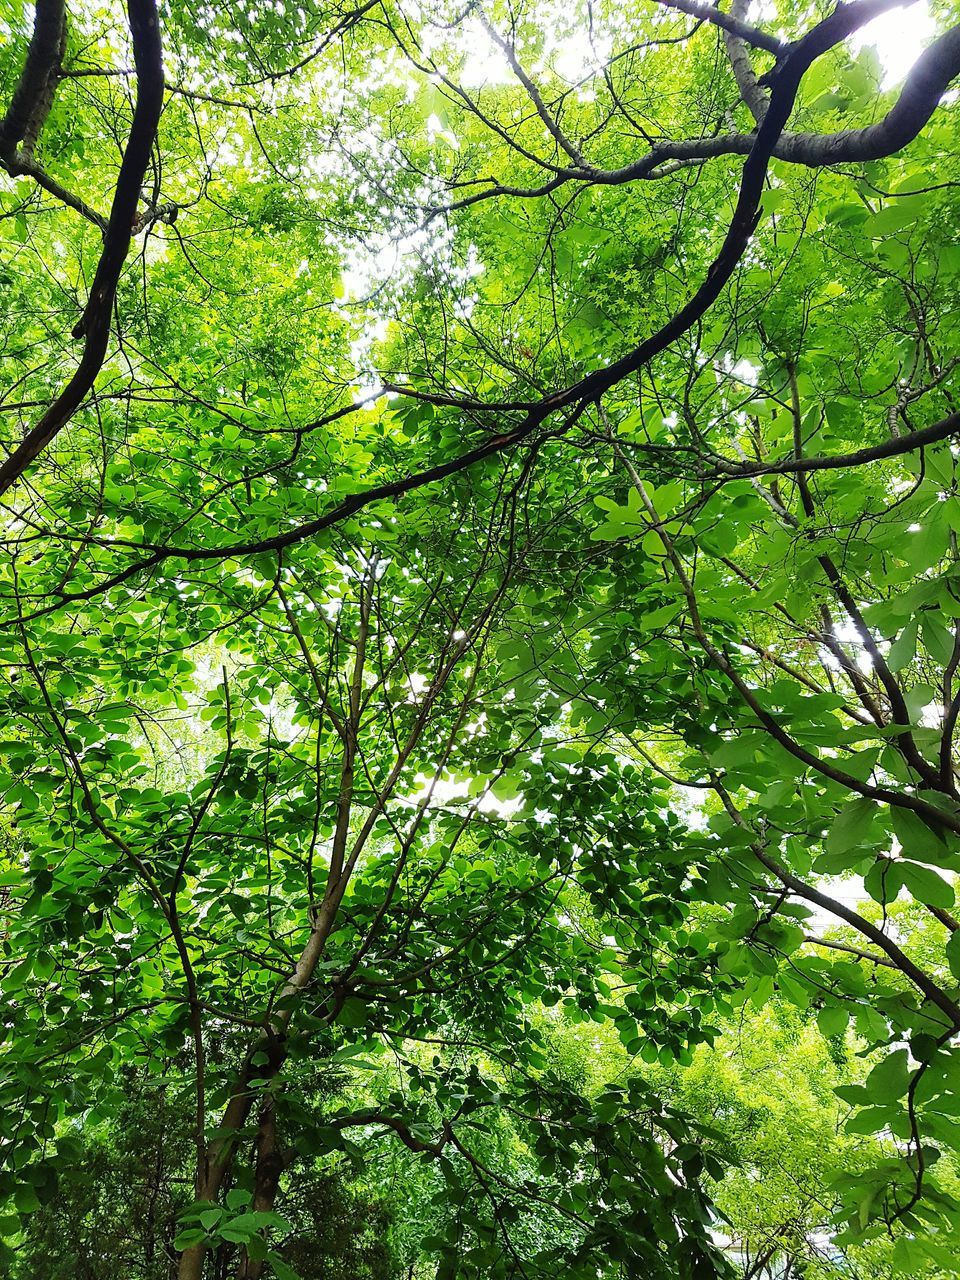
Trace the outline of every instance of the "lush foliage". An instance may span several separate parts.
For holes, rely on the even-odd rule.
[[[856,34],[892,0],[720,10],[698,0],[555,6],[277,3],[108,7],[0,1],[2,331],[0,653],[4,1017],[0,1087],[4,1232],[23,1260],[63,1246],[64,1275],[93,1253],[136,1276],[294,1276],[391,1273],[445,1277],[713,1277],[729,1269],[715,1232],[720,1212],[750,1247],[747,1271],[779,1257],[831,1274],[807,1246],[818,1230],[868,1274],[953,1274],[960,1247],[960,926],[953,912],[960,857],[960,574],[956,378],[960,270],[956,6],[932,4],[930,45],[898,86]],[[745,1026],[769,1060],[788,1059],[760,1138],[739,1083],[715,1067]]]

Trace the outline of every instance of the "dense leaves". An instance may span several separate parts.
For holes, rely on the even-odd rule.
[[[708,1277],[726,1272],[720,1215],[758,1265],[834,1266],[809,1245],[815,1231],[862,1265],[935,1276],[960,1249],[958,1098],[960,797],[955,739],[960,661],[956,92],[960,30],[951,4],[932,6],[929,41],[902,84],[888,84],[867,26],[894,3],[719,10],[698,0],[592,6],[243,5],[110,8],[0,5],[2,327],[0,649],[3,936],[3,1231],[23,1258],[63,1235],[64,1275],[98,1254],[136,1275],[309,1277],[320,1249],[351,1275]],[[843,1125],[829,1170],[803,1147],[798,1205],[781,1189],[750,1210],[743,1189],[776,1165],[774,1139],[754,1140],[736,1080],[721,1089],[737,1123],[704,1103],[696,1071],[748,1016],[760,1041],[795,1046],[811,1124]],[[119,1205],[125,1180],[136,1184],[127,1261]],[[569,1070],[578,1037],[592,1037],[593,1069]],[[774,1000],[781,1020],[773,1031],[756,1012]]]

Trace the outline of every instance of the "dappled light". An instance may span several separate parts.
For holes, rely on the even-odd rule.
[[[0,1272],[12,1280],[940,1280],[960,1275],[960,544],[960,11],[952,1],[704,0],[231,0],[215,4],[0,0]]]

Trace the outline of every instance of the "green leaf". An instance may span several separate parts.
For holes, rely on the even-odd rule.
[[[891,646],[887,655],[887,664],[891,671],[898,672],[913,662],[915,656],[918,636],[919,624],[915,619],[904,627],[897,639]]]
[[[196,1244],[202,1243],[206,1238],[206,1232],[201,1228],[191,1228],[182,1229],[175,1237],[173,1241],[173,1247],[178,1251],[182,1251]]]
[[[825,840],[825,849],[832,854],[845,853],[853,849],[871,848],[874,822],[879,812],[879,806],[873,801],[859,796],[845,806],[834,821]]]
[[[862,227],[864,233],[874,238],[881,238],[894,234],[915,223],[918,217],[923,211],[923,201],[920,197],[912,199],[907,198],[888,205],[883,209],[867,218]]]
[[[903,885],[902,874],[903,863],[882,856],[873,865],[864,877],[864,887],[869,895],[878,903],[887,904],[895,901]]]
[[[34,1187],[26,1183],[21,1183],[14,1192],[14,1202],[19,1213],[30,1214],[40,1209],[41,1203]]]
[[[953,906],[955,900],[954,889],[935,869],[902,860],[896,865],[903,883],[916,900],[935,907],[949,908]]]
[[[955,641],[952,631],[944,625],[939,618],[930,613],[925,613],[922,618],[921,627],[925,647],[937,662],[944,666],[949,664],[953,656]]]
[[[904,855],[911,860],[918,860],[949,868],[957,863],[957,854],[946,842],[940,833],[932,829],[927,822],[911,811],[898,806],[893,806],[890,811],[893,830],[902,847]]]
[[[849,1015],[846,1009],[838,1005],[826,1005],[817,1013],[817,1023],[821,1032],[825,1037],[830,1038],[844,1034],[848,1025]]]
[[[871,1102],[881,1104],[893,1102],[900,1098],[907,1092],[910,1076],[908,1064],[908,1052],[904,1047],[890,1053],[870,1071],[865,1082],[864,1087]]]

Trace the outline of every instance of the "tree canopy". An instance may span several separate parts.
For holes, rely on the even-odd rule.
[[[215,5],[0,0],[0,507],[1,1227],[13,1259],[63,1253],[64,1273],[192,1280],[324,1275],[454,1277],[716,1277],[736,1266],[721,1229],[748,1242],[744,1275],[784,1256],[811,1275],[841,1274],[807,1245],[814,1228],[870,1275],[956,1275],[960,1244],[960,922],[953,913],[960,860],[960,489],[957,464],[960,291],[960,9],[930,0],[930,37],[901,82],[892,83],[870,42],[870,24],[900,3],[600,2],[233,0]],[[790,1061],[758,1115],[721,1047],[740,1035],[743,1063]]]

